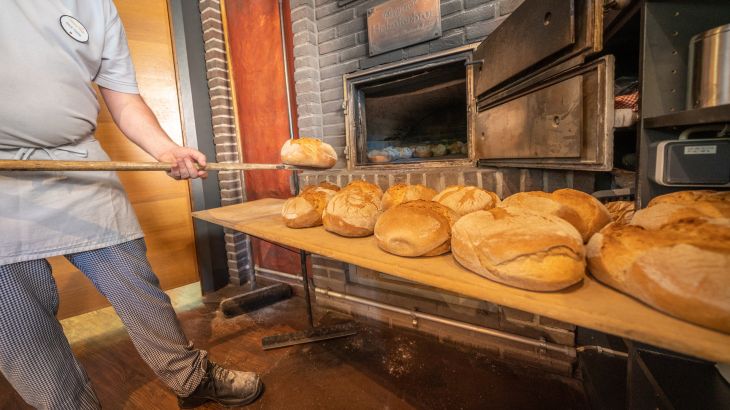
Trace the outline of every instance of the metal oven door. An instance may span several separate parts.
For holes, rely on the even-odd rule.
[[[603,15],[603,2],[599,0],[527,0],[478,47],[474,54],[475,70],[473,87],[475,104],[473,149],[480,165],[597,170],[608,170],[612,169],[613,139],[613,97],[614,65],[613,56],[594,57],[602,49]]]

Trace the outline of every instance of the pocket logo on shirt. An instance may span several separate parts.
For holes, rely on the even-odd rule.
[[[67,15],[62,15],[59,20],[62,28],[70,37],[77,41],[82,43],[86,43],[89,39],[89,34],[87,30],[83,24],[75,18],[71,16]]]

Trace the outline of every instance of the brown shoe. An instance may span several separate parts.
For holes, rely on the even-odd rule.
[[[226,407],[241,406],[249,404],[255,401],[261,394],[263,390],[263,384],[257,374],[252,372],[245,372],[226,369],[212,362],[208,362],[206,373],[200,384],[193,393],[186,397],[178,397],[178,404],[180,408],[187,409],[200,406],[210,401],[214,401]]]

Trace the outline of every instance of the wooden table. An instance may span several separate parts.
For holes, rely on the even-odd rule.
[[[194,217],[266,240],[378,271],[418,283],[582,326],[712,361],[730,363],[730,335],[700,327],[665,315],[632,298],[604,286],[589,277],[579,284],[559,292],[544,293],[522,290],[491,281],[461,267],[450,254],[435,257],[407,258],[392,255],[379,249],[374,237],[358,238],[346,238],[327,232],[321,227],[301,229],[286,228],[280,215],[283,199],[262,199],[241,204],[194,212]]]

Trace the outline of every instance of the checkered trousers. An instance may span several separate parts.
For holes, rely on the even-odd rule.
[[[99,403],[85,372],[74,356],[56,316],[58,305],[58,292],[47,261],[42,259],[0,266],[0,370],[27,403],[37,408],[62,409],[99,409]],[[202,379],[207,362],[207,353],[193,348],[183,333],[168,296],[162,291],[146,257],[146,247],[142,238],[106,248],[67,255],[66,258],[88,277],[100,293],[108,299],[126,327],[131,339],[142,358],[177,395],[186,396],[196,388]]]

